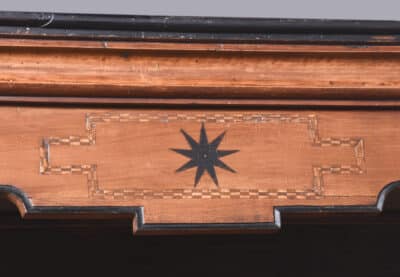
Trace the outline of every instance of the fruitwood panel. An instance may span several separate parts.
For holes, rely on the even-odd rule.
[[[0,124],[0,183],[12,185],[23,191],[34,206],[143,206],[145,223],[206,223],[229,222],[273,222],[273,206],[312,205],[373,205],[383,186],[398,178],[400,143],[398,111],[324,111],[250,110],[148,110],[144,109],[114,110],[58,108],[2,107],[0,113],[2,120]],[[180,172],[175,171],[189,161],[189,165]],[[195,174],[199,170],[199,175],[196,182]]]

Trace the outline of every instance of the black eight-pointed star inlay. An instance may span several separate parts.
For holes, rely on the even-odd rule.
[[[181,132],[184,136],[191,148],[190,150],[186,149],[171,149],[171,150],[191,159],[186,163],[176,170],[176,172],[180,172],[197,166],[197,169],[194,182],[195,188],[206,170],[217,187],[219,185],[215,169],[215,166],[231,172],[236,174],[236,171],[224,163],[220,158],[237,152],[240,150],[217,150],[224,137],[226,132],[224,132],[217,137],[209,144],[208,139],[204,124],[202,123],[200,134],[200,140],[198,144],[194,139],[181,128]]]

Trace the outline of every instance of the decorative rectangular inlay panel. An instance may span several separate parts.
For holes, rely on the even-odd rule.
[[[315,114],[300,116],[295,114],[251,113],[144,113],[125,113],[111,113],[87,114],[85,123],[87,135],[83,136],[51,137],[43,139],[41,150],[41,174],[86,174],[90,197],[117,199],[174,199],[185,198],[189,199],[244,198],[314,199],[323,195],[323,174],[362,174],[365,156],[363,138],[331,137],[321,138],[318,132],[318,120]],[[155,181],[153,186],[149,186],[150,182],[141,180],[136,176],[132,176],[131,180],[125,180],[126,183],[134,183],[136,187],[130,188],[110,189],[102,188],[97,172],[97,164],[75,164],[56,166],[50,164],[50,146],[62,145],[73,146],[96,145],[96,130],[98,125],[104,124],[103,128],[111,128],[107,125],[115,123],[134,124],[134,130],[130,130],[131,133],[140,133],[145,141],[134,142],[135,148],[142,148],[142,157],[136,157],[138,149],[133,149],[132,153],[126,157],[127,161],[121,160],[121,163],[127,165],[136,158],[141,163],[135,163],[134,168],[125,167],[126,171],[135,170],[146,171],[146,166],[150,171],[147,176],[141,176],[149,180],[155,168],[149,168],[146,160],[142,158],[155,152],[154,162],[158,164],[157,169],[168,169],[172,164],[161,155],[172,155],[168,151],[168,144],[162,143],[170,140],[176,143],[180,140],[175,136],[179,133],[169,133],[168,131],[172,126],[176,129],[197,123],[205,123],[213,129],[222,128],[217,125],[229,124],[230,132],[234,132],[242,140],[235,143],[241,149],[240,158],[235,161],[245,160],[254,160],[241,168],[252,174],[241,181],[241,176],[236,176],[227,184],[234,187],[217,186],[209,185],[206,189],[189,188],[187,181],[182,188],[171,188],[166,184]],[[354,158],[353,164],[329,164],[311,160],[309,170],[312,174],[311,185],[298,184],[298,170],[285,166],[286,160],[290,153],[286,154],[269,167],[265,166],[265,157],[272,156],[278,156],[270,146],[280,151],[276,144],[283,141],[286,148],[290,147],[293,152],[298,146],[298,142],[290,141],[289,135],[294,134],[299,129],[291,124],[303,125],[304,132],[303,136],[309,140],[309,146],[316,147],[352,147]],[[295,188],[285,188],[263,181],[268,177],[267,170],[274,175],[279,171],[288,178]],[[252,134],[245,146],[240,130],[245,129],[252,133],[255,126],[257,134]],[[129,136],[129,132],[125,133],[128,127],[117,124],[117,128],[121,129],[113,139]],[[272,131],[276,140],[274,144],[264,145],[263,141]],[[153,142],[154,128],[158,132],[164,128],[161,139],[159,134]],[[254,143],[258,143],[257,155],[263,153],[261,158],[254,156]],[[293,164],[302,163],[308,160],[300,156],[298,160],[292,160]],[[130,149],[126,147],[122,151]],[[176,176],[178,181],[180,176]]]
[[[400,163],[396,158],[400,153],[397,111],[323,111],[309,110],[230,110],[116,109],[112,110],[67,108],[1,107],[0,114],[2,120],[0,127],[0,151],[3,158],[0,162],[0,183],[14,186],[26,194],[32,206],[88,206],[143,207],[144,223],[253,223],[274,221],[273,207],[285,206],[374,205],[379,193],[386,184],[397,179]]]

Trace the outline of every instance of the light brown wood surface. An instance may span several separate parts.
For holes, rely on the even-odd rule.
[[[2,106],[0,110],[0,183],[14,186],[24,192],[33,206],[143,206],[145,223],[216,223],[273,222],[273,206],[375,205],[379,193],[385,185],[399,178],[400,154],[399,111],[365,111],[276,110],[266,109],[262,110],[152,109],[114,109],[15,107]],[[194,187],[195,168],[180,172],[174,172],[189,159],[171,150],[171,148],[190,149],[181,129],[198,141],[203,122],[210,142],[226,130],[225,136],[218,149],[240,151],[220,159],[237,172],[233,173],[216,167],[219,188],[206,173],[202,176],[198,185]]]
[[[358,97],[379,99],[400,98],[400,85],[398,78],[400,71],[400,46],[368,46],[364,47],[329,45],[289,45],[255,44],[197,43],[164,43],[88,41],[27,40],[1,39],[0,44],[0,91],[1,95],[81,96],[167,97],[256,98],[285,98],[354,99]]]

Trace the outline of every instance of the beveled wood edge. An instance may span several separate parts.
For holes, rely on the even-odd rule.
[[[114,98],[108,97],[58,97],[24,96],[0,96],[0,105],[37,106],[47,106],[52,107],[56,106],[69,107],[90,107],[94,108],[98,107],[121,108],[135,107],[146,108],[153,108],[157,107],[168,108],[194,109],[199,108],[221,108],[225,109],[236,108],[264,108],[279,109],[286,108],[290,109],[294,108],[299,109],[333,109],[337,110],[348,109],[379,110],[384,109],[384,110],[397,109],[400,107],[400,100],[375,100],[371,99],[363,100],[355,100],[351,99],[347,100],[323,99],[251,99],[208,98],[134,98],[118,97]]]
[[[61,38],[57,39],[14,38],[8,37],[0,38],[0,48],[17,48],[58,49],[69,50],[67,49],[93,50],[101,50],[116,51],[123,50],[146,51],[183,52],[231,52],[274,53],[300,53],[327,54],[352,53],[369,54],[373,53],[386,54],[400,53],[400,45],[343,45],[339,44],[335,45],[330,45],[306,43],[300,45],[296,44],[275,43],[271,44],[267,43],[250,43],[246,42],[236,43],[224,42],[226,43],[216,42],[178,42],[174,41],[170,42],[142,41],[114,41],[107,39],[99,41],[85,40],[69,40]]]
[[[386,185],[377,196],[377,200],[375,205],[316,206],[274,206],[274,222],[250,223],[238,223],[184,224],[180,223],[172,224],[146,224],[144,218],[144,207],[140,206],[37,206],[33,206],[25,193],[13,185],[0,185],[0,196],[4,196],[17,207],[21,217],[27,219],[74,219],[78,218],[97,219],[105,219],[128,218],[132,219],[132,234],[139,234],[147,235],[158,234],[176,234],[233,233],[267,233],[276,232],[280,230],[282,226],[282,216],[289,215],[302,215],[307,217],[318,216],[329,216],[334,215],[358,217],[367,216],[377,217],[382,214],[400,212],[400,205],[387,205],[388,199],[393,203],[393,197],[399,202],[400,194],[400,180]]]

